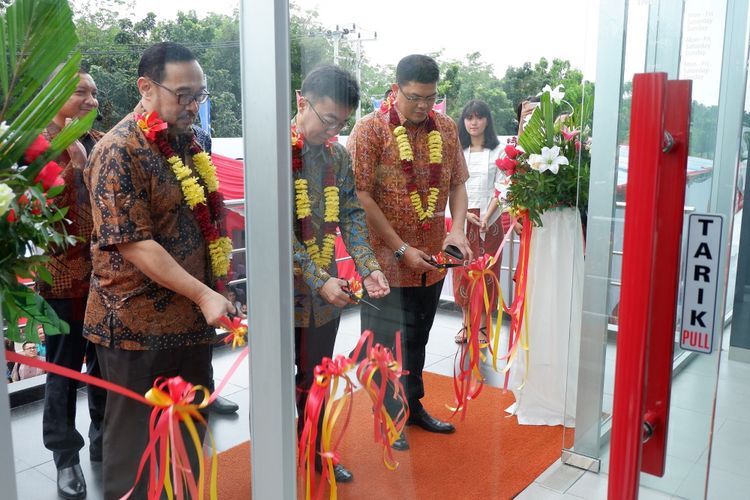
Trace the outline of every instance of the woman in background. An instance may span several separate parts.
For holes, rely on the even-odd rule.
[[[481,100],[471,100],[465,106],[458,124],[459,135],[470,177],[466,184],[468,204],[466,235],[475,256],[480,257],[487,253],[493,255],[497,250],[509,225],[508,213],[499,214],[495,194],[496,184],[501,185],[508,182],[495,163],[503,149],[496,135],[489,106]],[[468,307],[470,288],[470,282],[463,268],[454,268],[453,282],[455,303],[463,308],[465,318]],[[496,304],[498,291],[494,281],[489,277],[485,277],[491,304]],[[456,343],[465,343],[467,338],[465,324],[455,337]],[[481,324],[479,339],[481,344],[486,344],[487,340],[485,325]],[[491,271],[499,278],[499,265],[495,265]]]

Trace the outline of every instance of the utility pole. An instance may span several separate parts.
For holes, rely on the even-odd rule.
[[[341,41],[355,42],[355,75],[357,83],[361,86],[361,69],[363,61],[362,46],[362,42],[377,40],[377,33],[372,31],[370,37],[363,38],[361,33],[357,28],[356,24],[352,23],[351,25],[342,26],[336,25],[334,30],[326,30],[325,35],[333,42],[333,63],[339,66],[339,51]],[[361,101],[357,106],[355,118],[359,120],[361,116]],[[356,38],[352,37],[356,34]]]
[[[372,36],[369,38],[362,38],[361,32],[358,32],[356,42],[356,70],[355,74],[356,78],[361,90],[361,68],[363,60],[362,51],[362,42],[369,41],[377,41],[377,32],[373,32]],[[361,98],[357,106],[355,117],[357,121],[361,118]]]
[[[346,36],[356,31],[356,25],[352,23],[351,27],[343,26],[336,25],[334,30],[327,30],[325,34],[327,38],[331,39],[333,43],[334,54],[333,55],[333,61],[334,65],[338,65],[339,59],[339,45],[341,40]]]

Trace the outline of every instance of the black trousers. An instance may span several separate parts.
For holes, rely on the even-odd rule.
[[[299,437],[304,426],[304,411],[309,392],[314,380],[314,368],[321,362],[324,357],[331,357],[333,353],[340,317],[318,327],[295,327],[295,363],[297,367],[296,380],[296,401],[298,416],[297,428]],[[318,424],[318,431],[316,449],[319,448],[322,431],[322,412]],[[320,463],[319,456],[316,452],[316,462],[319,467]]]
[[[79,464],[79,451],[84,447],[84,438],[76,429],[75,425],[78,382],[49,372],[46,376],[45,396],[43,415],[43,441],[46,448],[53,452],[53,457],[57,470]],[[89,343],[82,335],[83,321],[87,298],[51,299],[47,301],[58,315],[70,325],[70,333],[66,335],[46,335],[46,361],[80,372],[85,358],[88,374],[100,378],[100,370],[94,345]],[[103,422],[107,395],[105,390],[92,386],[87,387],[90,422],[88,433],[90,446],[89,452],[93,461],[102,461],[102,450]]]
[[[401,331],[401,346],[403,358],[403,368],[408,370],[408,374],[401,377],[410,410],[414,412],[422,407],[420,400],[424,395],[424,387],[422,375],[425,359],[425,350],[436,313],[443,284],[443,280],[432,285],[416,287],[391,287],[390,294],[380,299],[368,299],[375,305],[379,307],[379,311],[363,303],[360,310],[362,331],[372,330],[375,342],[392,349],[395,357],[395,333]],[[391,389],[386,394],[386,407],[388,401],[393,401]],[[395,408],[389,408],[392,415]]]
[[[96,349],[105,379],[144,395],[153,385],[156,378],[178,376],[195,385],[209,386],[210,349],[208,344],[154,351],[130,351],[105,347],[97,345]],[[109,393],[104,421],[104,452],[102,472],[105,500],[119,499],[133,486],[141,457],[148,443],[148,429],[151,407],[116,393]],[[136,500],[147,499],[148,472],[147,468],[131,498]],[[198,472],[198,456],[192,450],[192,440],[183,428],[183,435],[193,471]],[[205,433],[205,429],[200,423],[197,427],[202,442]],[[208,419],[208,412],[202,412],[204,418]]]

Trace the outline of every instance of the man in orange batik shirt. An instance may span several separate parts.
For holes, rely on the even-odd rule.
[[[404,369],[409,371],[402,379],[410,411],[408,425],[417,425],[430,432],[451,433],[455,430],[452,424],[433,418],[419,402],[424,395],[422,376],[425,357],[425,348],[437,309],[444,276],[433,264],[432,257],[449,245],[457,247],[467,260],[473,257],[464,233],[467,198],[465,183],[469,176],[455,124],[449,117],[432,111],[437,95],[439,68],[432,58],[422,55],[409,55],[398,63],[392,96],[383,108],[368,115],[357,123],[346,144],[352,156],[358,197],[366,213],[371,244],[391,286],[391,294],[381,299],[371,299],[380,311],[363,304],[361,311],[362,330],[372,329],[376,341],[391,347],[395,344],[395,332],[401,330]],[[452,231],[445,233],[445,208],[448,202],[453,220]],[[409,449],[403,432],[393,446],[397,450]],[[395,400],[386,396],[386,402]],[[392,414],[397,410],[389,407]]]

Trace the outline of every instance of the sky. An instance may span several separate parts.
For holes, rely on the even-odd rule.
[[[463,59],[468,53],[481,52],[481,61],[492,65],[498,77],[502,77],[508,66],[519,66],[526,62],[536,63],[541,57],[566,59],[583,72],[585,79],[594,81],[596,76],[600,6],[610,8],[609,0],[468,0],[432,0],[428,2],[396,0],[294,0],[300,11],[315,10],[320,24],[329,29],[355,24],[363,39],[377,38],[362,44],[364,52],[370,62],[379,65],[396,64],[401,57],[413,53],[429,53],[441,51],[444,58]],[[681,77],[694,79],[693,92],[696,99],[707,104],[716,104],[721,61],[722,36],[724,28],[723,0],[684,0],[685,28],[691,31],[682,37]],[[629,5],[625,68],[626,82],[634,73],[643,71],[646,58],[646,31],[651,0],[630,0]],[[164,0],[155,2],[150,0],[130,0],[132,16],[136,20],[153,10],[159,18],[173,18],[178,10],[194,10],[201,16],[209,12],[230,14],[239,4],[239,0]],[[254,0],[246,0],[251,9]],[[72,0],[77,3],[87,0]]]
[[[540,57],[568,59],[590,79],[595,77],[598,0],[568,0],[561,9],[562,4],[548,0],[527,0],[510,2],[506,0],[471,0],[472,9],[455,9],[462,2],[454,0],[434,0],[430,2],[383,0],[376,1],[358,0],[296,0],[299,10],[316,10],[319,15],[318,20],[325,28],[355,24],[363,38],[372,38],[375,32],[378,40],[363,42],[363,49],[370,62],[381,65],[394,64],[403,56],[413,53],[424,53],[442,50],[446,58],[463,58],[467,53],[481,52],[483,61],[492,64],[498,76],[502,76],[509,65],[520,65],[527,61],[536,62]],[[142,17],[147,11],[154,11],[158,17],[174,17],[176,10],[195,10],[200,15],[208,12],[229,13],[240,4],[238,0],[188,0],[156,2],[137,0],[133,11],[136,17]],[[519,7],[529,12],[548,12],[550,5],[557,5],[554,14],[526,20],[519,19]]]

